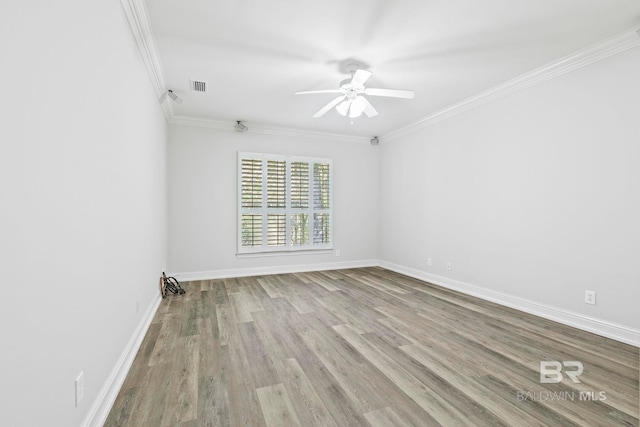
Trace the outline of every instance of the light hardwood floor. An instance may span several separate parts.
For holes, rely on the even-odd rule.
[[[359,269],[202,281],[185,283],[186,295],[166,297],[158,310],[105,425],[110,426],[435,426],[465,425],[474,426],[610,426],[639,424],[639,348],[633,347],[378,268]],[[539,361],[580,361],[585,368],[577,384],[566,378],[558,384],[540,384]],[[592,393],[604,392],[605,400],[585,400]]]

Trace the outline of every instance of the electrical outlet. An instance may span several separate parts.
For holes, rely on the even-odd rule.
[[[75,380],[75,406],[78,407],[83,398],[84,394],[84,379],[83,372],[80,372],[76,379]]]
[[[427,266],[432,266],[432,260],[433,259],[429,258],[427,260]]]
[[[452,265],[451,262],[447,262],[446,266],[447,270],[451,270],[452,269]]]
[[[585,291],[585,303],[593,305],[597,304],[596,303],[596,292],[594,291]]]
[[[341,251],[338,249],[335,250],[335,255],[336,257],[340,257],[341,255]]]

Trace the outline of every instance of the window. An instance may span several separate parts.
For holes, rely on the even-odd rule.
[[[297,157],[254,153],[238,152],[238,253],[247,253],[331,249],[332,245],[332,161],[328,159]]]

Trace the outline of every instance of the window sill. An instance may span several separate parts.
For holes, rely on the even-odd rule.
[[[281,251],[258,252],[236,253],[236,258],[242,259],[243,258],[251,258],[274,257],[285,256],[308,255],[319,255],[332,254],[334,249],[312,249],[310,250]]]

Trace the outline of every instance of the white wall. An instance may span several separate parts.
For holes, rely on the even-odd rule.
[[[438,278],[456,281],[640,330],[640,263],[640,48],[635,48],[489,104],[440,122],[380,147],[380,258],[386,262]],[[584,290],[597,291],[597,306],[584,304]],[[453,264],[450,272],[445,267],[448,260]],[[427,257],[432,257],[433,266],[427,266]]]
[[[166,259],[166,125],[119,1],[93,2],[66,0],[59,2],[31,2],[5,0],[0,3],[0,78],[2,82],[0,162],[0,253],[2,289],[0,300],[0,322],[2,329],[0,344],[0,424],[6,426],[81,426],[145,312],[155,301],[160,270]],[[84,370],[85,396],[78,409],[74,407],[74,378]],[[140,301],[140,310],[136,314],[136,301]]]
[[[635,49],[430,127],[401,140],[378,147],[330,139],[239,133],[174,125],[169,128],[170,228],[170,271],[179,273],[256,271],[337,264],[356,265],[379,257],[385,261],[639,329],[640,271],[636,264],[640,251],[640,160],[639,135],[640,52]],[[167,259],[166,156],[167,128],[119,2],[66,1],[52,3],[6,0],[0,3],[0,78],[2,82],[0,162],[0,272],[4,291],[0,301],[1,341],[0,424],[14,426],[72,426],[82,424],[148,307],[153,307],[159,270]],[[335,246],[342,254],[303,255],[237,259],[235,255],[235,153],[240,150],[328,157],[335,159]],[[74,378],[82,370],[85,376],[85,400],[74,408]],[[598,306],[586,306],[582,301],[584,288],[598,291]],[[449,272],[443,266],[447,260],[455,267]],[[434,266],[426,267],[426,257],[432,257]]]
[[[377,166],[378,148],[366,143],[320,137],[273,135],[251,132],[235,133],[230,122],[229,131],[209,128],[174,125],[169,126],[169,222],[170,226],[169,271],[183,278],[202,276],[207,277],[249,274],[268,271],[285,271],[310,268],[320,268],[324,265],[339,263],[344,266],[369,263],[377,258],[377,193],[378,189]],[[314,255],[305,254],[242,258],[236,257],[236,189],[236,155],[237,151],[244,151],[332,158],[334,171],[334,248],[342,251],[338,258],[333,253]]]

